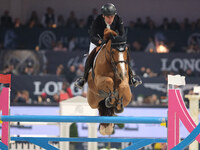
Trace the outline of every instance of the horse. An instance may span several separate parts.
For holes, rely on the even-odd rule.
[[[117,113],[123,112],[125,106],[126,106],[130,103],[132,95],[129,84],[128,49],[126,45],[126,40],[124,36],[118,36],[116,32],[107,28],[104,32],[104,40],[108,42],[102,46],[101,50],[98,48],[95,49],[100,51],[97,54],[95,62],[93,66],[93,71],[90,71],[88,77],[88,90],[87,97],[88,103],[91,108],[98,109],[100,116],[113,116]],[[113,133],[114,127],[114,123],[101,123],[99,127],[101,135],[109,135]]]

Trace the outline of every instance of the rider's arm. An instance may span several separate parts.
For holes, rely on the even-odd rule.
[[[118,19],[117,23],[118,29],[118,31],[120,36],[124,35],[125,31],[124,26],[124,24],[121,18],[119,16]]]
[[[99,30],[103,27],[100,27],[100,23],[101,24],[99,21],[101,20],[97,19],[93,22],[93,23],[89,31],[90,37],[91,42],[98,46],[101,44],[101,41],[103,37],[101,37],[100,33],[101,31]]]
[[[100,37],[98,37],[97,32],[94,26],[96,25],[93,24],[92,28],[90,30],[90,38],[91,42],[98,46],[99,45]]]
[[[95,36],[91,37],[91,42],[98,46],[102,43],[99,42],[101,41],[100,38],[99,38]]]

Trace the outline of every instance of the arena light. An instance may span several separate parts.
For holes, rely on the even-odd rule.
[[[165,46],[163,44],[159,44],[161,45],[158,45],[156,49],[157,53],[168,53],[169,51],[169,49]]]

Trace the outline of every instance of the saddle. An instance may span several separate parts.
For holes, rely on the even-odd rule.
[[[91,68],[93,81],[95,76],[94,70],[96,59],[99,53],[102,49],[105,44],[97,47],[90,53],[90,54],[88,57],[89,60],[89,57],[91,55],[94,55],[90,57],[94,57],[93,58],[93,61],[91,63]],[[91,54],[91,53],[93,53],[95,54]],[[91,59],[92,59],[92,58],[91,58]]]

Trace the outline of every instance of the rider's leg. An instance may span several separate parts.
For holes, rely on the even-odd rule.
[[[136,76],[133,70],[131,69],[130,64],[130,59],[128,54],[128,64],[129,70],[128,68],[129,72],[129,84],[132,86],[136,87],[141,84],[142,84],[142,83],[141,79],[137,78],[136,77]]]
[[[77,87],[81,89],[87,81],[89,72],[93,64],[94,59],[96,54],[96,50],[93,48],[97,47],[93,44],[93,45],[90,44],[89,56],[88,57],[85,63],[84,76],[76,80],[75,85]]]
[[[129,83],[132,87],[132,84],[135,88],[136,87],[141,84],[142,84],[142,81],[138,78],[136,78],[136,76],[132,69],[129,67]]]

